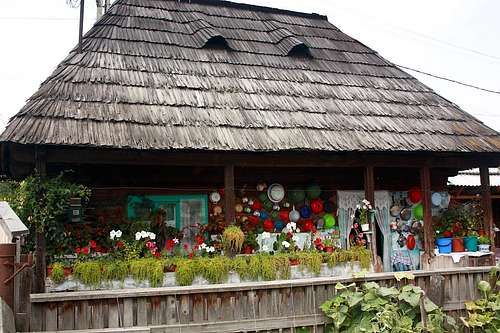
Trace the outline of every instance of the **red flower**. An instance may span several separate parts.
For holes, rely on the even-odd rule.
[[[188,258],[191,259],[194,257],[194,253],[192,252],[188,254]]]
[[[158,258],[160,257],[160,252],[155,252],[154,255],[157,259]]]
[[[189,245],[186,243],[184,244],[183,245],[183,249],[187,251],[189,249]]]
[[[173,240],[167,240],[166,243],[166,250],[169,251],[175,246],[175,244]]]
[[[197,244],[200,245],[203,243],[204,243],[204,241],[203,237],[202,237],[198,235],[197,235],[195,239],[196,239]]]
[[[315,246],[316,245],[320,245],[322,242],[320,238],[316,238],[314,241]]]
[[[197,245],[195,245],[193,249],[194,251],[198,251],[199,250],[199,246]]]
[[[117,248],[121,248],[124,247],[124,243],[120,241],[119,240],[116,244]]]
[[[75,249],[76,254],[78,255],[82,252],[81,251],[80,247],[79,247]]]
[[[96,241],[92,240],[89,242],[91,248],[94,249],[98,246],[97,245]]]
[[[89,254],[90,250],[89,247],[84,247],[82,250],[83,253],[85,254]]]

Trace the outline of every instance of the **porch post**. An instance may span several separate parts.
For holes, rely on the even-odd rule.
[[[375,210],[375,191],[374,166],[366,166],[364,170],[364,179],[365,199],[369,201]],[[371,236],[370,235],[371,244],[370,244],[374,266],[376,272],[382,271],[379,259],[377,255],[377,242],[376,227],[375,222],[372,218],[369,222],[370,222]]]
[[[35,275],[34,292],[39,293],[45,293],[46,264],[46,241],[45,237],[44,230],[36,230],[35,247]],[[36,172],[40,177],[45,177],[47,173],[46,166],[46,151],[42,148],[35,148],[35,166]]]
[[[486,166],[481,166],[480,169],[481,193],[481,201],[482,207],[484,214],[484,229],[487,236],[491,238],[492,244],[496,243],[494,242],[495,234],[493,228],[493,223],[492,204],[490,183],[489,172],[489,168]]]
[[[235,217],[235,213],[234,209],[235,205],[235,200],[234,177],[234,165],[226,165],[224,171],[224,208],[225,224],[230,225],[234,224]]]
[[[420,170],[420,179],[422,195],[422,202],[424,213],[424,219],[423,217],[424,225],[424,253],[428,256],[429,260],[433,255],[434,242],[433,238],[432,219],[431,183],[431,174],[429,166],[423,166]]]

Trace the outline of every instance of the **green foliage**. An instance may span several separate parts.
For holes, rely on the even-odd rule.
[[[240,256],[235,258],[231,261],[231,270],[237,273],[240,277],[240,279],[244,280],[249,278],[250,277],[249,268],[249,264],[247,258],[247,257],[244,257]]]
[[[304,270],[306,269],[316,275],[320,275],[321,265],[323,260],[323,256],[320,252],[314,251],[302,251],[295,253],[296,258],[299,260],[301,269]]]
[[[103,280],[108,281],[116,280],[123,282],[129,274],[129,266],[128,262],[120,260],[114,260],[112,261],[108,261],[102,264],[102,276]]]
[[[181,286],[187,286],[192,284],[197,274],[196,260],[180,260],[177,265],[175,275],[177,284]]]
[[[478,300],[465,303],[467,314],[467,318],[462,317],[461,319],[465,326],[472,329],[474,332],[495,333],[500,331],[500,293],[498,280],[493,286],[486,281],[480,281],[478,284],[478,288],[481,292],[482,298]]]
[[[84,284],[89,286],[96,287],[100,285],[103,279],[102,272],[102,267],[100,261],[80,261],[76,263],[73,267],[73,274],[75,278],[79,280]]]
[[[64,273],[64,267],[62,263],[54,263],[52,266],[52,271],[50,277],[52,281],[56,284],[59,284],[63,282],[65,278]]]
[[[323,253],[323,261],[327,263],[330,268],[340,263],[353,262],[359,262],[363,269],[369,269],[371,264],[371,251],[361,246],[355,246],[348,249],[337,249],[330,253]]]
[[[400,289],[393,287],[380,287],[376,282],[368,282],[359,287],[353,283],[347,286],[339,283],[336,286],[337,294],[335,298],[322,304],[321,308],[325,315],[332,319],[332,333],[342,332],[351,333],[360,332],[373,333],[377,332],[388,333],[412,332],[416,333],[425,332],[441,333],[448,332],[455,332],[457,328],[453,319],[445,315],[442,310],[425,297],[423,291],[418,287],[411,285],[406,285]],[[427,327],[423,327],[422,320],[422,315],[426,315]],[[421,314],[421,305],[425,310],[425,314]]]
[[[487,236],[481,236],[480,238],[479,236],[478,242],[479,244],[490,245],[491,245],[491,239]]]
[[[135,280],[140,281],[149,281],[151,287],[156,287],[162,285],[163,281],[164,273],[165,261],[152,258],[143,258],[129,261],[129,266],[130,274]]]
[[[226,279],[231,268],[231,261],[229,258],[221,256],[210,258],[204,257],[197,259],[196,267],[199,274],[211,283],[214,284],[222,283]]]
[[[79,197],[84,201],[88,199],[90,195],[90,189],[82,185],[75,184],[64,180],[63,173],[58,176],[53,178],[44,178],[37,175],[33,175],[20,182],[8,181],[0,182],[0,200],[6,200],[24,223],[29,227],[30,231],[28,242],[28,249],[32,250],[34,247],[34,238],[37,232],[44,232],[47,246],[47,254],[50,256],[60,254],[69,253],[73,251],[69,245],[69,238],[66,237],[64,228],[61,221],[69,205],[69,199],[73,197]]]
[[[231,256],[241,252],[242,247],[245,240],[245,236],[243,232],[240,227],[236,226],[229,226],[224,229],[222,236],[222,241],[225,251]]]

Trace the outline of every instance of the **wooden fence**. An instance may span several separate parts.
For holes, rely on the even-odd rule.
[[[217,285],[142,289],[74,292],[31,295],[31,331],[51,331],[93,329],[93,332],[112,332],[117,331],[140,332],[174,332],[178,333],[199,332],[294,332],[295,328],[308,327],[310,332],[323,332],[326,319],[318,307],[326,300],[334,296],[336,283],[375,281],[384,286],[400,286],[406,282],[396,280],[391,272],[390,273],[370,274],[363,278],[315,278],[299,280],[275,281]],[[449,312],[455,313],[463,311],[464,301],[478,299],[477,282],[488,278],[489,267],[468,267],[451,270],[416,271],[414,283],[424,289],[430,298]]]

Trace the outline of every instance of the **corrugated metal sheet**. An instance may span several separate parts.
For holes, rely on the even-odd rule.
[[[11,121],[0,139],[5,142],[147,149],[196,149],[262,151],[299,150],[349,151],[415,151],[500,152],[500,135],[487,127],[361,43],[343,33],[321,16],[231,3],[226,1],[118,0],[85,36],[81,54],[72,51]],[[203,46],[212,38],[224,38],[229,49],[208,49]],[[287,55],[295,46],[308,47],[310,56],[299,57]]]
[[[474,168],[476,169],[472,169],[460,171],[458,175],[454,177],[449,177],[448,180],[449,185],[456,186],[481,186],[480,177],[480,173],[478,168]],[[490,186],[500,186],[500,168],[489,168],[490,180]]]

